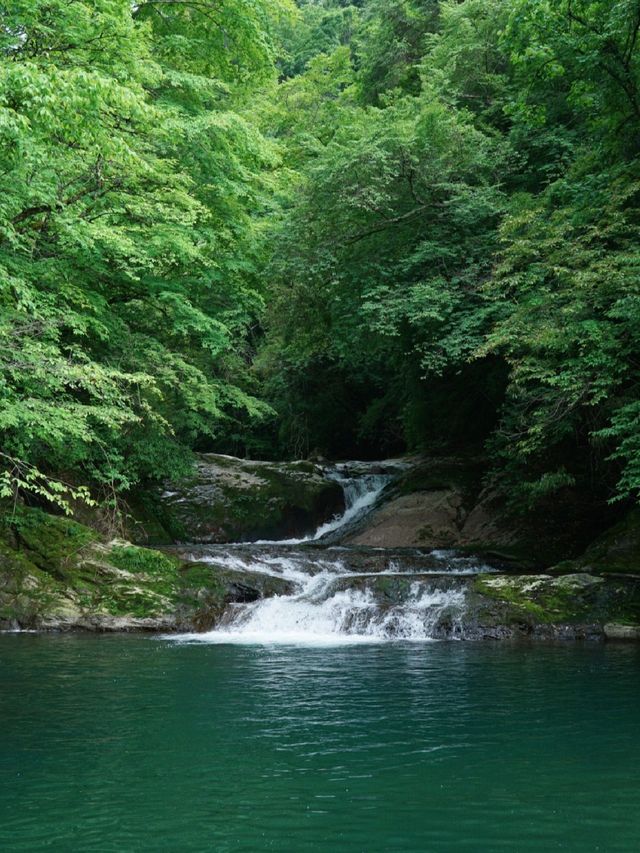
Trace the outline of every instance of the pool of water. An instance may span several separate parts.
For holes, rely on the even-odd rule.
[[[380,851],[637,851],[640,844],[640,650],[633,646],[461,643],[377,644],[319,647],[183,644],[155,637],[0,635],[0,847],[1,851],[69,850],[252,851],[376,853]]]

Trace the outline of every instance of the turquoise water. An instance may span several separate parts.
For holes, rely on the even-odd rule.
[[[311,851],[376,853],[380,851],[637,851],[640,846],[640,649],[630,646],[463,643],[389,644],[324,648],[188,645],[150,637],[0,635],[0,850],[7,851],[57,850],[64,851]]]

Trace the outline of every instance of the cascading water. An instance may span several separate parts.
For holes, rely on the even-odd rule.
[[[320,556],[294,552],[285,555],[269,556],[210,555],[201,559],[225,567],[263,573],[288,581],[294,590],[290,593],[243,604],[231,605],[213,632],[185,635],[183,639],[211,642],[328,644],[350,642],[376,642],[388,640],[426,640],[441,636],[455,636],[464,612],[467,583],[470,575],[489,569],[447,554],[432,559],[432,569],[398,560],[392,561],[388,568],[373,572],[355,571],[347,566],[343,559],[329,551]],[[423,563],[425,555],[416,555],[413,559]]]
[[[343,513],[319,526],[313,534],[300,538],[293,538],[282,540],[261,540],[258,544],[294,545],[323,540],[326,541],[331,535],[361,519],[374,507],[386,486],[393,480],[394,474],[390,472],[380,473],[362,473],[358,474],[351,471],[347,464],[338,465],[326,472],[326,477],[338,483],[342,487],[345,501],[345,509]]]
[[[467,590],[472,575],[493,570],[474,558],[459,556],[449,551],[362,549],[326,544],[335,540],[335,536],[371,511],[394,475],[393,469],[381,470],[381,464],[369,467],[363,463],[346,463],[328,472],[327,476],[341,483],[345,493],[345,513],[319,527],[313,535],[303,539],[220,546],[202,546],[184,554],[187,558],[240,572],[265,574],[286,583],[287,592],[247,603],[229,605],[213,631],[182,635],[180,640],[219,643],[343,644],[397,640],[424,641],[462,636]]]

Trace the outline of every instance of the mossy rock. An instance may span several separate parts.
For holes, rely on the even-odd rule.
[[[116,543],[111,546],[109,553],[109,561],[115,566],[131,573],[144,573],[162,576],[176,576],[180,561],[176,558],[160,551],[128,544],[121,545]]]
[[[91,529],[67,519],[48,515],[42,511],[22,508],[15,523],[0,528],[0,628],[22,628],[112,630],[160,630],[204,628],[212,625],[231,602],[256,600],[261,597],[290,591],[287,582],[256,573],[240,572],[209,564],[184,563],[174,555],[118,540],[105,542]]]
[[[613,574],[636,575],[640,578],[640,509],[634,509],[616,524],[607,530],[590,545],[582,556],[574,560],[560,563],[554,567],[554,573],[563,573],[580,570],[602,575]]]
[[[63,578],[74,569],[85,549],[99,540],[99,535],[92,529],[66,517],[54,516],[33,508],[22,508],[11,521],[12,532],[20,550],[28,552],[30,560],[42,570]]]
[[[257,462],[203,453],[198,459],[192,476],[168,485],[160,500],[157,512],[163,529],[169,532],[174,541],[211,542],[251,541],[259,539],[277,539],[307,535],[344,508],[343,492],[338,484],[325,478],[319,468],[308,462],[279,463]]]
[[[561,624],[594,624],[603,625],[610,622],[633,625],[640,624],[640,584],[632,581],[601,577],[585,573],[575,573],[558,577],[547,575],[483,575],[473,580],[473,591],[477,597],[475,605],[479,621],[504,624],[525,623],[530,625]],[[491,607],[491,602],[498,606]]]
[[[32,627],[37,623],[41,616],[57,606],[63,597],[65,587],[47,572],[43,571],[22,551],[17,551],[5,541],[0,541],[0,624],[16,625],[26,627]]]

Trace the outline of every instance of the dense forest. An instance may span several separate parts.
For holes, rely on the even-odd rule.
[[[269,458],[379,456],[409,451],[486,454],[489,480],[521,510],[570,486],[602,502],[634,502],[640,489],[640,0],[311,0],[294,5],[286,0],[11,0],[0,4],[0,494],[9,501],[22,497],[67,508],[78,499],[117,504],[121,496],[184,471],[195,449]]]
[[[640,0],[0,0],[0,851],[371,853],[490,853],[496,851],[638,853],[640,827]]]

